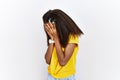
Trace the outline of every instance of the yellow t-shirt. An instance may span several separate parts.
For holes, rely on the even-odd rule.
[[[51,59],[51,62],[49,66],[48,67],[48,73],[54,77],[57,78],[65,78],[70,76],[76,73],[76,57],[78,50],[78,45],[74,48],[74,49],[73,53],[71,57],[65,66],[60,66],[59,62],[58,61],[57,53],[56,52],[56,48],[54,47]],[[74,43],[78,44],[79,40],[78,37],[79,36],[72,37],[74,36],[70,36],[69,39],[68,43]],[[64,48],[61,49],[64,51]]]

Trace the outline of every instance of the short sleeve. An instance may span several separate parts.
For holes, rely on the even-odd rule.
[[[77,35],[73,36],[74,35],[70,35],[69,38],[68,44],[69,43],[74,43],[78,44],[79,43],[79,39]]]

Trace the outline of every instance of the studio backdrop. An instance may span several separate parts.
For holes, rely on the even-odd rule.
[[[45,61],[44,56],[47,48],[46,37],[43,26],[42,17],[45,12],[51,9],[60,9],[67,13],[76,23],[81,29],[84,33],[79,39],[80,39],[79,46],[80,46],[79,51],[77,57],[77,67],[76,80],[120,80],[120,25],[120,4],[119,6],[120,1],[118,0],[1,0],[0,3],[0,80],[47,80],[47,66],[48,66]]]

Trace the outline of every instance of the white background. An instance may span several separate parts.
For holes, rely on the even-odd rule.
[[[119,0],[1,0],[0,3],[0,80],[46,80],[47,74],[47,64],[45,63],[44,56],[45,52],[47,48],[46,41],[46,37],[45,33],[43,29],[42,15],[47,11],[50,9],[55,9],[57,8],[62,10],[68,14],[77,24],[82,30],[83,31],[85,35],[83,35],[80,39],[80,44],[79,42],[80,47],[79,52],[77,58],[77,67],[76,80],[120,80],[120,4],[119,6],[120,2]]]

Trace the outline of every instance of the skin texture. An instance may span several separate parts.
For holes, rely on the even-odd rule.
[[[48,64],[50,64],[52,54],[54,46],[56,48],[58,60],[60,65],[63,66],[65,66],[69,60],[73,53],[75,46],[77,46],[77,44],[72,43],[68,43],[66,47],[65,48],[64,52],[62,51],[62,47],[60,43],[57,31],[54,23],[48,22],[49,23],[45,23],[44,26],[47,33],[50,37],[51,39],[55,41],[55,43],[53,43],[49,44],[49,45],[46,52],[45,57],[47,65]]]

